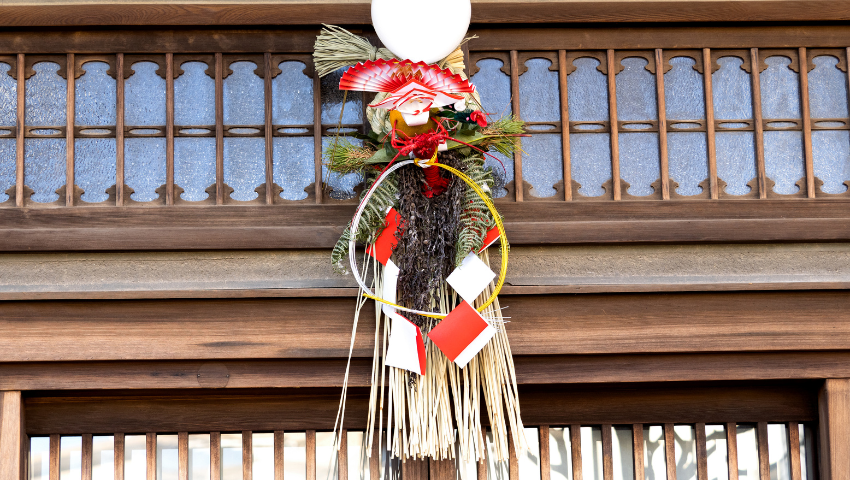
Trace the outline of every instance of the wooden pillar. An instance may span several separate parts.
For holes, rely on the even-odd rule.
[[[24,429],[24,416],[21,393],[20,391],[0,391],[0,480],[21,480],[25,479],[26,458],[26,435]]]
[[[820,452],[820,458],[821,480],[850,480],[850,379],[827,379],[819,394]]]

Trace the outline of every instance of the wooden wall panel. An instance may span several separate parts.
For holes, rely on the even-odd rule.
[[[332,298],[318,299],[285,298],[277,299],[200,300],[0,302],[0,362],[204,359],[323,358],[348,356],[354,298]],[[845,350],[850,329],[850,297],[841,291],[797,291],[793,292],[755,292],[502,296],[501,304],[508,307],[513,320],[507,328],[515,355],[558,355],[762,351]],[[371,356],[375,318],[364,312],[359,325],[354,357]]]
[[[822,480],[834,480],[850,478],[850,433],[850,379],[844,378],[842,379],[827,379],[824,384],[819,394],[819,416],[820,422],[819,435],[820,471]]]

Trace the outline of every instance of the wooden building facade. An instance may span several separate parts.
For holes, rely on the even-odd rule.
[[[508,282],[503,291],[525,422],[536,450],[503,466],[505,478],[592,480],[849,480],[850,474],[850,115],[848,108],[850,3],[843,0],[667,1],[474,1],[467,71],[497,113],[514,113],[531,123],[533,135],[522,152],[505,161],[498,202],[513,249]],[[354,281],[330,270],[329,252],[354,212],[357,179],[330,179],[322,170],[321,147],[331,136],[364,128],[364,99],[351,99],[343,116],[331,81],[314,75],[311,54],[320,23],[337,24],[371,36],[368,0],[305,2],[22,2],[0,1],[0,256],[0,480],[223,478],[323,479],[326,434],[333,426],[348,353],[355,295]],[[346,427],[351,434],[364,430],[375,322],[364,314],[355,345]],[[409,462],[402,467],[403,478],[503,478],[500,465]],[[354,445],[341,449],[336,479],[380,478],[381,456],[372,456],[367,477],[358,472]],[[200,474],[189,466],[204,447],[209,463]]]

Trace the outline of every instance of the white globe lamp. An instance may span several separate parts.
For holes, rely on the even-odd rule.
[[[462,41],[467,32],[471,19],[471,0],[372,0],[371,9],[372,22],[378,36],[386,48],[401,59],[431,64],[443,59],[455,50]]]

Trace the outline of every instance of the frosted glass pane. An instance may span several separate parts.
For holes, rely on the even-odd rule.
[[[738,463],[738,475],[740,480],[759,480],[759,463],[758,452],[757,431],[755,425],[737,425],[737,441]]]
[[[617,103],[617,111],[619,119],[624,121],[637,120],[657,120],[656,85],[655,76],[645,68],[649,64],[645,58],[632,57],[623,59],[621,63],[624,67],[623,71],[616,75]]]
[[[337,125],[340,121],[340,115],[343,109],[343,99],[346,99],[342,120],[342,124],[361,124],[363,121],[363,92],[348,91],[347,94],[339,89],[339,83],[343,74],[348,68],[342,68],[328,75],[321,79],[321,102],[322,112],[321,116],[322,124],[327,125]]]
[[[260,125],[265,123],[264,82],[255,72],[257,66],[253,62],[241,61],[231,64],[229,68],[233,71],[224,81],[223,101],[224,109],[224,124],[229,125]]]
[[[497,462],[494,460],[496,456],[496,451],[492,432],[488,429],[487,434],[487,466],[488,464],[487,475],[488,480],[509,480],[509,467],[508,462]]]
[[[554,134],[539,134],[523,140],[523,179],[532,185],[531,195],[540,198],[552,197],[556,194],[555,185],[563,179],[563,154],[560,135]]]
[[[838,58],[831,56],[818,56],[813,59],[814,69],[808,73],[811,114],[812,118],[840,118],[848,116],[848,97],[846,73],[837,68]]]
[[[603,458],[601,434],[601,427],[581,427],[580,430],[583,480],[603,480]]]
[[[278,67],[283,72],[272,80],[273,110],[273,123],[277,125],[305,125],[313,123],[313,80],[303,73],[305,66],[302,62],[281,62]]]
[[[601,64],[596,58],[578,58],[572,62],[577,69],[568,76],[568,100],[570,121],[607,121],[609,117],[608,102],[607,79],[605,75],[596,68]]]
[[[363,441],[365,436],[363,432],[355,432],[349,431],[347,438],[348,449],[347,453],[348,469],[348,476],[349,480],[368,480],[371,478],[370,473],[370,460],[366,455],[366,451],[368,447],[364,448]],[[379,432],[375,432],[376,437]]]
[[[0,62],[0,125],[5,126],[13,126],[16,124],[17,107],[17,81],[9,75],[11,69],[11,65]]]
[[[146,435],[126,435],[125,440],[124,469],[124,476],[125,480],[147,480],[146,441]]]
[[[175,106],[174,121],[176,126],[201,125],[211,126],[215,124],[215,80],[206,74],[206,70],[210,67],[204,62],[186,62],[179,66],[184,73],[174,81]]]
[[[75,174],[74,178],[77,185],[84,190],[81,200],[91,203],[99,203],[107,200],[109,196],[105,191],[116,184],[116,140],[111,138],[86,138],[75,140],[75,161],[74,166]]]
[[[791,476],[789,438],[787,432],[786,425],[782,424],[768,424],[768,455],[770,467],[770,480],[790,480]]]
[[[633,432],[631,427],[612,427],[612,446],[613,480],[634,480],[633,438]]]
[[[30,437],[29,467],[28,470],[30,480],[49,480],[49,466],[50,468],[49,455],[50,451],[49,446],[49,437]]]
[[[528,447],[524,453],[518,458],[519,476],[524,480],[536,480],[541,478],[540,471],[539,431],[537,428],[524,428],[525,436],[527,441]]]
[[[762,103],[762,116],[766,119],[792,119],[801,118],[799,86],[799,75],[789,68],[792,59],[782,56],[771,56],[764,60],[768,67],[760,75]]]
[[[287,480],[306,480],[306,433],[284,433],[284,478]]]
[[[139,62],[132,65],[133,74],[125,82],[125,124],[129,126],[164,126],[166,122],[166,81],[155,73],[160,67],[152,62]]]
[[[157,456],[157,480],[178,480],[178,435],[158,435],[156,444]]]
[[[689,57],[675,57],[670,59],[671,70],[664,74],[666,115],[668,120],[699,120],[705,118],[705,100],[703,80],[702,74],[694,69],[696,61]]]
[[[10,188],[15,186],[16,178],[16,139],[6,138],[0,138],[0,203],[6,201],[10,198],[5,192]]]
[[[261,138],[235,138],[229,137],[224,139],[224,182],[234,189],[231,198],[241,201],[248,201],[258,198],[258,193],[254,190],[265,182],[265,140]]]
[[[728,451],[726,430],[723,425],[706,425],[706,438],[707,468],[708,480],[728,480],[728,464],[727,457]]]
[[[492,114],[491,119],[499,119],[512,113],[511,102],[510,81],[510,77],[500,70],[504,65],[501,60],[493,59],[483,59],[476,62],[479,70],[471,79],[477,90],[480,96],[483,109],[488,113]]]
[[[799,424],[800,457],[802,474],[801,480],[815,480],[815,468],[816,462],[814,446],[815,433],[811,427],[803,424]]]
[[[679,185],[676,193],[685,196],[697,195],[703,192],[699,184],[708,178],[708,158],[705,132],[668,132],[668,140],[669,173],[672,180],[676,181]]]
[[[666,480],[666,465],[665,442],[663,428],[662,426],[645,426],[643,429],[644,445],[644,468],[646,480]]]
[[[652,195],[654,191],[651,184],[660,178],[660,163],[658,133],[632,133],[621,133],[619,137],[620,155],[620,172],[622,178],[631,185],[627,192],[633,196],[643,196]]]
[[[274,165],[273,166],[274,180],[283,190],[280,195],[284,200],[303,200],[309,195],[304,189],[315,182],[314,142],[312,137],[279,137],[274,139],[273,150]]]
[[[252,433],[252,480],[274,480],[274,433]]]
[[[490,150],[489,154],[499,159],[497,160],[489,156],[485,156],[485,169],[491,169],[491,174],[494,181],[494,187],[491,193],[494,198],[501,198],[507,196],[507,190],[503,187],[513,181],[515,176],[514,165],[514,159]]]
[[[82,68],[85,72],[75,83],[75,120],[77,125],[86,126],[110,126],[116,124],[117,109],[116,96],[116,80],[107,74],[110,67],[106,62],[88,62],[83,64]]]
[[[154,191],[166,182],[166,163],[165,159],[166,143],[166,138],[127,138],[125,142],[125,183],[135,191],[131,197],[133,201],[144,202],[156,200],[160,195]]]
[[[569,428],[550,428],[550,443],[549,447],[550,459],[550,480],[572,480],[572,464],[571,453],[572,449],[570,437]]]
[[[242,434],[221,434],[221,480],[242,480],[243,476],[242,459]]]
[[[610,134],[570,134],[571,177],[581,185],[578,191],[584,197],[595,197],[602,196],[606,192],[601,186],[612,178],[610,143]]]
[[[82,476],[82,437],[61,437],[60,442],[60,480],[80,480]]]
[[[316,464],[317,479],[337,479],[337,461],[338,457],[335,455],[334,444],[334,436],[333,432],[316,432]]]
[[[330,192],[325,192],[332,198],[338,200],[344,200],[352,198],[355,196],[354,187],[362,183],[363,179],[359,174],[353,173],[342,175],[331,172],[323,164],[323,177],[324,181],[330,188]],[[327,151],[328,147],[334,143],[334,137],[323,137],[323,151]],[[362,145],[362,141],[349,138],[344,139],[340,137],[339,142],[348,142],[355,145]]]
[[[558,82],[558,72],[549,70],[552,62],[545,59],[534,58],[526,61],[527,72],[519,76],[520,110],[523,120],[532,122],[543,121],[560,121],[560,96]]]
[[[67,81],[58,75],[59,65],[51,62],[39,62],[32,67],[36,74],[26,80],[25,103],[25,119],[26,125],[35,126],[66,126],[66,115]]]
[[[712,78],[715,118],[719,120],[748,119],[752,118],[752,105],[751,82],[749,74],[741,68],[743,60],[737,57],[723,57],[717,60],[721,68],[712,74]]]
[[[674,450],[676,465],[676,480],[696,480],[697,476],[695,431],[694,427],[689,425],[674,425],[674,432],[675,446]]]
[[[803,141],[802,132],[796,131],[766,131],[764,135],[765,159],[765,170],[767,177],[775,181],[774,192],[782,194],[793,194],[801,189],[795,184],[805,176],[803,153]]]
[[[824,182],[822,189],[825,193],[836,194],[845,192],[847,188],[843,183],[850,179],[850,131],[813,131],[812,135],[813,147],[813,163],[815,176]]]
[[[183,138],[174,138],[175,184],[185,189],[180,198],[187,201],[201,201],[206,199],[210,196],[205,190],[215,183],[216,167],[216,138]]]
[[[746,184],[756,177],[755,164],[754,136],[752,132],[716,132],[716,148],[718,177],[727,183],[726,193],[733,195],[744,195],[750,192],[750,187]]]
[[[31,200],[38,203],[50,203],[59,199],[59,195],[55,191],[64,185],[66,180],[66,140],[58,138],[48,139],[25,139],[25,166],[24,170],[25,184],[34,190]]]
[[[210,480],[210,435],[207,434],[203,435],[189,435],[188,442],[188,455],[189,459],[188,472],[188,476],[189,480]]]

